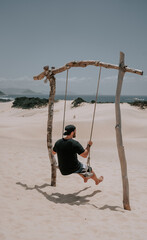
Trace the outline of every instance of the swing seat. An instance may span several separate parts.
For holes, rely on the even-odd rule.
[[[81,172],[80,174],[87,178],[89,178],[93,176],[93,173],[91,172]]]
[[[88,177],[89,178],[93,176],[93,173],[90,171],[88,171],[88,166],[85,170],[84,168],[80,174],[84,176],[84,177]]]

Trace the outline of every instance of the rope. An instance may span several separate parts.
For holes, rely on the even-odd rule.
[[[101,73],[101,68],[100,66],[98,80],[97,85],[96,96],[95,100],[94,109],[92,123],[91,127],[90,140],[91,142],[93,131],[94,123],[96,108],[98,96],[99,85],[100,81]],[[66,106],[67,94],[68,78],[68,70],[69,70],[67,67],[66,82],[65,94],[64,107],[63,121],[62,136],[63,137],[64,130],[65,124],[65,120]],[[90,166],[90,150],[89,153],[87,160],[87,165]]]
[[[94,109],[92,123],[91,127],[90,140],[91,142],[93,131],[94,123],[96,108],[98,96],[99,85],[100,81],[101,73],[101,68],[100,66],[98,80],[97,85],[96,96],[95,100]],[[90,149],[89,151],[89,155],[87,159],[87,165],[90,166]]]
[[[67,67],[66,81],[65,95],[65,96],[64,100],[65,98],[64,103],[64,108],[63,121],[62,135],[63,138],[64,129],[65,125],[65,119],[66,107],[67,93],[68,79],[68,70],[69,70]]]

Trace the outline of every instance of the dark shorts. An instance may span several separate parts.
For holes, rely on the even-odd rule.
[[[73,173],[82,173],[87,172],[91,173],[92,172],[92,168],[89,166],[85,164],[81,163],[80,162],[81,165],[79,169],[75,172]]]

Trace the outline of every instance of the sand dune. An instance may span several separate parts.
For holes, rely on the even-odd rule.
[[[128,173],[130,189],[130,202],[132,211],[124,211],[122,203],[122,188],[120,166],[117,152],[115,134],[115,108],[114,104],[98,104],[95,118],[95,122],[93,136],[93,145],[91,151],[91,164],[98,176],[104,175],[104,182],[97,186],[90,180],[85,184],[79,176],[75,174],[68,176],[62,176],[58,171],[57,178],[57,187],[50,187],[50,164],[46,147],[47,107],[39,109],[27,110],[17,109],[11,108],[12,103],[0,103],[0,192],[0,240],[63,240],[84,240],[88,238],[92,239],[113,240],[145,240],[147,236],[147,179],[146,175],[147,163],[147,110],[141,110],[126,104],[121,104],[123,138],[128,166]],[[90,133],[93,110],[93,105],[85,103],[81,106],[77,108],[71,108],[71,101],[67,101],[66,124],[73,123],[77,128],[77,140],[81,142],[83,146],[86,146]],[[55,103],[54,113],[53,134],[53,144],[62,134],[63,101]],[[80,158],[85,163],[85,159]]]

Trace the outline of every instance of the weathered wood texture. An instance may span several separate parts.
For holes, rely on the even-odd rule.
[[[120,97],[123,80],[123,79],[125,72],[127,72],[134,73],[139,75],[143,75],[143,71],[136,69],[131,69],[124,65],[124,55],[121,51],[120,56],[120,62],[119,66],[101,62],[97,61],[85,61],[75,62],[75,61],[67,63],[66,65],[57,69],[56,70],[53,66],[49,71],[49,66],[45,66],[44,68],[44,72],[43,72],[37,76],[34,76],[34,80],[40,80],[46,77],[46,78],[45,82],[49,80],[50,84],[50,93],[48,111],[47,137],[47,143],[50,161],[51,161],[51,173],[52,171],[51,180],[51,184],[52,186],[56,186],[56,161],[52,153],[52,140],[53,118],[53,112],[55,93],[56,88],[56,84],[54,75],[62,72],[73,67],[86,67],[89,65],[102,67],[106,68],[115,69],[119,70],[117,87],[116,94],[115,102],[116,118],[116,138],[119,158],[120,160],[122,178],[123,188],[123,201],[124,209],[129,210],[131,210],[129,200],[129,186],[127,172],[127,166],[121,131],[121,122],[120,101]]]
[[[118,76],[118,81],[117,85],[115,103],[116,121],[116,128],[115,126],[116,132],[116,136],[118,153],[120,161],[121,169],[122,180],[123,188],[123,201],[124,209],[129,210],[131,210],[129,200],[129,185],[127,173],[127,165],[123,143],[121,128],[121,121],[120,102],[120,97],[123,80],[124,74],[125,74],[124,67],[124,55],[121,51],[120,56],[120,66]]]
[[[34,76],[34,80],[40,80],[44,78],[46,75],[47,79],[51,73],[54,75],[65,71],[73,67],[86,67],[90,65],[93,66],[100,66],[106,68],[115,69],[119,70],[119,66],[118,65],[108,64],[110,63],[105,63],[98,61],[94,61],[91,60],[87,61],[75,61],[67,63],[65,66],[55,69],[49,70],[49,66],[45,66],[44,68],[44,72],[43,72],[37,76]],[[133,69],[126,67],[128,66],[123,66],[123,68],[124,72],[128,72],[133,73],[140,75],[143,75],[143,71],[137,69]]]
[[[51,164],[51,186],[56,186],[56,166],[57,166],[55,158],[53,154],[52,153],[52,137],[53,121],[54,104],[54,103],[56,87],[56,80],[54,76],[52,75],[51,75],[49,80],[50,84],[50,92],[48,108],[48,114],[47,131],[47,145],[48,149],[49,157]]]

